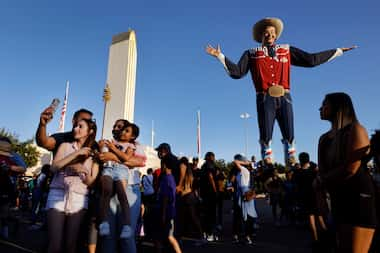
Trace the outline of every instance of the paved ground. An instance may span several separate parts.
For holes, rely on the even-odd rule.
[[[232,241],[232,220],[231,209],[227,207],[225,211],[225,230],[222,242],[210,243],[200,247],[195,247],[188,243],[185,252],[192,253],[204,253],[202,252],[212,253],[237,252],[242,253],[249,252],[262,253],[293,252],[291,253],[304,252],[306,253],[311,252],[310,236],[306,228],[299,228],[286,226],[282,227],[275,227],[272,221],[271,210],[265,200],[259,200],[257,203],[257,207],[260,217],[260,227],[258,231],[255,245],[233,244]]]
[[[225,219],[224,232],[222,240],[217,242],[210,243],[200,246],[195,246],[193,241],[187,240],[183,241],[184,252],[189,253],[204,253],[202,252],[212,253],[237,252],[241,253],[250,252],[260,253],[289,252],[295,253],[300,252],[311,252],[310,241],[310,237],[306,228],[284,227],[275,227],[272,222],[270,208],[264,200],[259,200],[257,206],[260,216],[260,227],[257,234],[256,245],[232,244],[231,223],[231,205],[227,201],[224,215]],[[45,252],[46,246],[46,231],[34,231],[28,230],[29,224],[21,216],[15,217],[15,221],[10,232],[11,236],[11,241],[0,240],[0,253],[33,252],[40,253]],[[145,244],[139,251],[144,253],[153,252],[152,248]]]

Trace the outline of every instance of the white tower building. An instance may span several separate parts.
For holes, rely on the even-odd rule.
[[[108,139],[112,138],[112,128],[116,119],[126,119],[132,123],[134,119],[135,87],[137,55],[136,44],[136,36],[134,30],[128,30],[130,31],[113,36],[109,52],[109,56],[107,80],[107,84],[109,91],[108,99],[105,99],[105,104],[103,122],[102,138]]]

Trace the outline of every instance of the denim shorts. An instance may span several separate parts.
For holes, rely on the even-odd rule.
[[[87,209],[88,207],[88,195],[86,194],[81,194],[74,192],[67,193],[62,189],[56,189],[52,188],[54,189],[50,189],[48,196],[46,207],[47,210],[52,209],[54,209],[60,212],[64,212],[68,214],[72,213],[76,213],[82,210],[83,209]],[[71,197],[68,197],[70,193]]]
[[[112,181],[128,180],[128,167],[124,165],[116,163],[113,163],[112,167],[104,167],[102,173],[103,176],[108,176],[112,178],[114,180]]]

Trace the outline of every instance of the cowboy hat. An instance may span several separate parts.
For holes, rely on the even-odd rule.
[[[262,35],[264,30],[267,26],[271,26],[275,27],[277,36],[277,40],[281,35],[283,28],[283,22],[278,18],[273,18],[267,17],[269,18],[265,18],[259,21],[254,25],[252,29],[253,31],[253,39],[258,42],[261,43],[262,41]]]

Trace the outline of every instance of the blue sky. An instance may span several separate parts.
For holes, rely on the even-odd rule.
[[[131,28],[136,31],[138,56],[136,87],[135,121],[141,128],[140,142],[150,144],[151,121],[155,121],[156,143],[165,142],[172,144],[175,154],[196,155],[196,110],[201,109],[202,151],[215,151],[217,158],[232,159],[233,154],[244,152],[244,124],[239,115],[245,111],[253,116],[248,120],[249,154],[259,155],[255,94],[249,74],[241,80],[233,80],[227,76],[221,64],[204,52],[206,44],[220,44],[225,55],[237,62],[244,50],[256,45],[251,36],[252,25],[261,18],[269,16],[281,17],[286,27],[278,43],[287,43],[310,52],[357,44],[359,48],[321,66],[311,69],[292,67],[291,83],[295,117],[295,132],[298,152],[308,151],[315,161],[318,137],[329,128],[329,124],[320,120],[318,109],[325,94],[336,91],[344,91],[351,95],[360,120],[370,133],[380,127],[380,120],[377,101],[380,90],[378,79],[379,67],[379,51],[377,47],[380,41],[378,13],[380,5],[377,1],[346,1],[344,5],[329,1],[310,2],[306,1],[271,2],[259,1],[169,1],[2,1],[0,5],[0,72],[0,113],[1,117],[0,126],[18,134],[22,140],[33,136],[39,120],[39,114],[55,96],[63,99],[67,79],[71,84],[69,97],[66,129],[70,129],[70,119],[75,110],[84,107],[93,111],[98,123],[102,122],[103,104],[101,97],[106,79],[109,47],[112,36]],[[282,161],[281,135],[277,124],[274,131],[273,144],[276,160]],[[59,112],[47,130],[52,134],[58,129]]]

